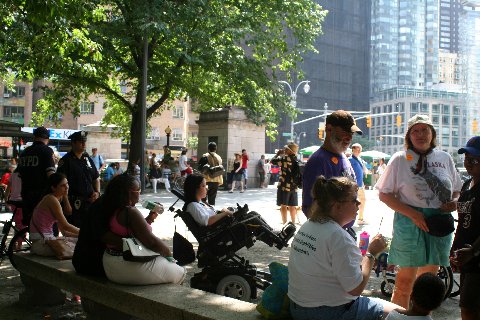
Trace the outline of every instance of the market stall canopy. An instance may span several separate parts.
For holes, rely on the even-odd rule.
[[[315,152],[321,147],[319,146],[310,146],[299,150],[299,153],[301,153],[305,156],[309,156],[313,154]]]
[[[372,162],[383,158],[386,160],[390,159],[391,157],[390,155],[379,151],[373,150],[369,150],[371,151],[367,151],[363,152],[363,150],[361,154],[362,159],[363,159],[368,162]]]

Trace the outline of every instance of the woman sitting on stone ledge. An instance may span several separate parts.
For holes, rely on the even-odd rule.
[[[57,224],[63,236],[70,238],[74,238],[78,237],[79,229],[67,222],[64,214],[71,215],[72,209],[68,199],[68,192],[69,188],[67,179],[62,173],[54,173],[48,177],[48,192],[35,208],[32,215],[30,226],[30,239],[32,243],[31,251],[37,255],[46,256],[55,256],[55,253],[48,244],[45,243],[45,240],[53,240],[57,238],[54,234],[53,225]],[[72,247],[75,245],[72,242]]]

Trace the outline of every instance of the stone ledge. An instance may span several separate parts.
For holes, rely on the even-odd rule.
[[[251,303],[241,301],[191,288],[171,284],[142,286],[130,286],[115,284],[105,279],[77,275],[70,261],[61,261],[50,258],[36,256],[32,254],[16,254],[13,258],[20,273],[62,289],[72,292],[97,303],[135,317],[139,319],[181,319],[185,320],[212,319],[260,319],[260,315],[255,310],[256,305]]]

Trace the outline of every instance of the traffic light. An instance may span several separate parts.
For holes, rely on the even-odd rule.
[[[473,133],[476,133],[478,130],[478,122],[475,118],[472,122],[472,129]]]
[[[321,140],[325,139],[324,138],[324,130],[325,132],[324,128],[318,128],[318,138]]]
[[[371,116],[367,116],[366,119],[366,124],[368,128],[371,128],[372,125],[371,120]]]
[[[397,115],[396,119],[396,123],[397,127],[401,127],[402,123],[402,119],[401,115]]]

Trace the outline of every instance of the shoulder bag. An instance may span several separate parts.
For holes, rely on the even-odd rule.
[[[160,255],[160,254],[148,248],[142,244],[139,240],[132,236],[126,238],[122,238],[123,247],[122,248],[123,258],[125,261],[140,262],[145,262],[150,261],[154,259]],[[125,212],[126,216],[127,226],[127,230],[129,225],[129,218],[128,207]]]
[[[221,176],[224,174],[225,170],[222,164],[221,166],[215,156],[210,153],[209,154],[212,159],[214,166],[210,166],[208,169],[208,173],[211,178],[215,178],[216,177]]]

